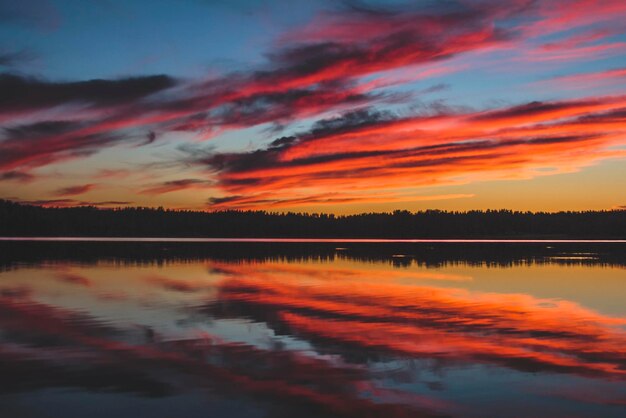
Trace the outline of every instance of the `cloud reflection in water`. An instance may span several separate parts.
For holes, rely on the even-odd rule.
[[[607,417],[619,416],[626,390],[626,318],[599,313],[570,300],[540,298],[531,294],[476,291],[464,287],[474,279],[471,274],[450,269],[337,260],[260,261],[206,259],[189,263],[178,262],[160,266],[122,266],[105,262],[87,267],[70,263],[9,270],[0,275],[0,408],[9,406],[12,395],[30,399],[41,391],[60,390],[179,402],[179,395],[195,395],[208,405],[227,399],[250,407],[230,414],[234,416],[282,416],[395,417],[479,416],[478,411],[500,411],[511,396],[519,402],[530,397],[538,406],[527,416],[538,416],[545,401],[562,416],[582,403]],[[489,403],[462,395],[473,391],[472,383],[494,392]],[[504,275],[520,267],[499,268]],[[501,416],[518,416],[513,409]],[[538,389],[553,384],[551,391]]]

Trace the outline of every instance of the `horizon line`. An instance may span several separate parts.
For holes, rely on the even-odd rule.
[[[28,241],[75,242],[188,242],[208,242],[228,242],[261,243],[267,242],[282,243],[402,243],[626,243],[626,239],[502,239],[391,239],[347,238],[229,238],[225,237],[217,238],[165,237],[83,237],[62,236],[58,237],[0,237],[0,241],[15,241],[24,242]]]

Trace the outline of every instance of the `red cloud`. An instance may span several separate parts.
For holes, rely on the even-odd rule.
[[[355,5],[318,16],[308,25],[285,34],[267,55],[264,65],[206,80],[182,81],[164,75],[114,80],[96,80],[60,83],[14,75],[0,76],[0,88],[10,93],[0,103],[0,119],[5,125],[0,145],[0,170],[15,173],[73,158],[80,158],[128,142],[142,146],[152,143],[162,132],[192,131],[207,139],[226,130],[272,123],[277,127],[332,111],[352,114],[368,105],[408,103],[418,92],[397,93],[384,88],[427,77],[459,70],[446,60],[466,53],[505,48],[523,51],[523,59],[575,59],[591,54],[623,51],[624,43],[617,40],[626,11],[622,1],[592,2],[581,0],[493,2],[457,3],[371,8]],[[380,190],[452,183],[488,178],[507,178],[576,170],[604,158],[622,156],[623,152],[610,146],[624,139],[619,122],[599,119],[602,112],[619,112],[622,98],[590,98],[588,107],[583,101],[558,102],[485,112],[451,112],[435,106],[436,115],[413,117],[384,117],[361,125],[343,126],[342,131],[309,133],[286,146],[280,144],[252,153],[222,154],[205,162],[217,173],[224,196],[215,199],[214,208],[222,208],[240,196],[241,207],[252,208],[298,206],[306,202],[333,203],[373,200]],[[146,187],[143,193],[156,194],[203,185],[185,179]],[[67,111],[68,117],[45,121],[46,110]],[[399,201],[416,198],[386,190],[389,199]],[[577,123],[577,116],[590,118]],[[604,77],[622,77],[613,73]]]
[[[349,271],[317,266],[316,272],[307,267],[268,263],[218,264],[217,268],[226,276],[220,287],[218,311],[231,316],[261,313],[271,320],[278,320],[277,327],[287,326],[296,336],[330,346],[352,346],[364,351],[393,353],[414,358],[427,358],[441,361],[464,363],[489,363],[524,371],[565,373],[609,379],[625,379],[626,335],[622,329],[626,320],[602,315],[567,301],[542,299],[520,294],[481,294],[459,289],[415,285],[411,286],[389,283],[397,276],[388,271]]]
[[[535,102],[512,107],[481,112],[439,114],[432,116],[396,117],[392,115],[361,111],[318,123],[311,131],[292,137],[278,139],[265,149],[243,153],[205,155],[191,161],[217,171],[219,186],[229,195],[211,201],[213,208],[257,208],[296,205],[304,203],[337,203],[357,201],[393,201],[410,200],[419,196],[407,194],[406,188],[458,183],[475,179],[519,178],[573,171],[602,159],[624,156],[624,151],[611,146],[623,143],[625,138],[626,97],[616,96],[556,102]]]

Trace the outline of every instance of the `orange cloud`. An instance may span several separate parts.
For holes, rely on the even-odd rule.
[[[408,193],[406,188],[460,183],[477,180],[525,178],[574,171],[604,159],[624,157],[626,152],[618,147],[626,142],[625,118],[626,100],[623,96],[615,96],[551,102],[534,102],[523,105],[480,112],[437,114],[433,116],[398,117],[380,112],[360,111],[319,122],[308,132],[274,141],[267,148],[251,152],[205,155],[187,160],[216,172],[219,186],[227,196],[211,200],[212,208],[262,208],[312,203],[321,204],[325,203],[420,200],[415,191]]]
[[[219,264],[218,269],[226,276],[220,285],[217,315],[234,316],[263,315],[263,320],[278,321],[277,327],[286,326],[296,335],[323,345],[352,347],[371,352],[387,352],[414,358],[427,358],[445,362],[470,363],[488,363],[523,371],[575,374],[611,380],[626,379],[626,334],[623,329],[626,319],[605,316],[568,301],[536,298],[520,294],[495,294],[471,292],[463,289],[441,288],[419,285],[407,286],[394,283],[405,272],[370,271],[362,281],[360,271],[337,270],[330,266],[316,266],[316,273],[304,267],[265,263],[246,263],[242,264]]]

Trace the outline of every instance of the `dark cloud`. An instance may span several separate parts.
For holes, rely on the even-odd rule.
[[[59,207],[72,206],[79,202],[77,200],[71,199],[40,199],[36,200],[19,200],[20,203],[38,206],[57,206]]]
[[[26,183],[34,180],[35,176],[31,174],[25,172],[15,171],[8,171],[0,173],[0,181],[16,181]]]
[[[259,81],[294,79],[308,79],[312,81],[337,80],[355,77],[387,69],[448,58],[459,53],[508,40],[514,34],[492,26],[494,20],[516,14],[520,11],[513,5],[504,6],[495,2],[486,2],[470,7],[458,2],[446,2],[444,6],[433,2],[430,8],[423,4],[406,6],[378,8],[352,5],[341,12],[337,12],[327,21],[303,30],[294,44],[268,54],[269,61],[276,63],[276,69],[257,72],[255,78]],[[482,33],[480,40],[475,37],[476,33]],[[368,32],[361,32],[367,26]],[[359,30],[359,37],[354,36]]]
[[[583,124],[606,123],[618,123],[620,124],[626,122],[626,108],[618,108],[620,109],[611,110],[607,112],[602,112],[597,114],[589,115],[585,115],[577,118],[577,122]]]
[[[241,199],[246,197],[244,196],[240,196],[234,195],[236,196],[216,197],[211,197],[207,200],[207,204],[210,205],[214,205],[227,204],[235,202],[237,202]]]
[[[78,122],[70,121],[44,121],[26,125],[22,125],[11,127],[3,127],[4,139],[8,141],[12,140],[21,141],[62,134],[70,132],[84,126]]]
[[[0,67],[4,67],[9,68],[19,67],[26,63],[30,62],[34,59],[34,55],[26,50],[10,51],[4,51],[0,50]]]
[[[97,79],[85,81],[67,82],[54,82],[12,74],[0,74],[0,89],[3,93],[0,97],[0,111],[16,111],[50,107],[74,102],[92,104],[100,106],[109,106],[119,104],[128,104],[133,101],[164,90],[176,85],[176,81],[171,77],[163,75],[127,78],[114,80],[103,80]]]
[[[152,131],[150,131],[147,135],[147,140],[144,145],[148,145],[153,143],[156,139],[156,133]]]
[[[450,89],[450,85],[445,83],[440,83],[430,87],[420,90],[419,94],[427,94],[439,92]]]
[[[77,185],[65,187],[57,190],[54,194],[58,196],[70,196],[82,194],[87,192],[93,189],[98,186],[95,184],[86,184],[82,185]]]
[[[319,137],[335,134],[343,132],[359,130],[374,125],[379,126],[397,119],[393,114],[387,111],[380,111],[373,109],[361,109],[354,111],[348,112],[339,117],[321,120],[314,123],[310,133],[307,137],[312,139]]]
[[[251,76],[246,77],[239,74],[232,74],[222,77],[217,83],[213,81],[196,87],[189,91],[190,95],[162,103],[155,104],[155,109],[176,112],[187,112],[188,116],[176,117],[160,126],[165,130],[205,132],[217,129],[230,129],[270,123],[275,127],[282,127],[296,119],[322,113],[332,109],[344,109],[379,103],[404,103],[411,94],[366,91],[357,85],[354,81],[346,79],[333,79],[317,82],[302,82],[296,79],[272,82],[260,82]]]
[[[0,23],[8,24],[8,23],[24,25],[41,29],[48,31],[56,29],[60,24],[60,17],[56,8],[49,0],[34,0],[12,1],[0,1]]]
[[[97,206],[123,206],[132,204],[134,202],[128,201],[118,201],[112,200],[114,201],[103,201],[89,202],[85,201],[79,203],[82,205]]]
[[[172,192],[192,188],[203,188],[208,187],[214,184],[212,181],[197,179],[189,178],[191,179],[183,179],[161,182],[163,183],[156,184],[141,191],[140,193],[147,194],[160,194]]]
[[[494,111],[479,115],[475,117],[476,120],[487,121],[531,117],[536,115],[565,110],[578,108],[594,104],[594,101],[581,100],[576,101],[564,102],[544,102],[536,101],[502,110]]]
[[[381,126],[387,123],[391,123],[395,118],[390,112],[381,112],[371,109],[362,109],[356,111],[348,112],[341,116],[322,120],[315,122],[310,130],[294,136],[281,137],[271,142],[266,149],[242,153],[229,153],[197,154],[194,149],[189,150],[183,149],[184,152],[192,153],[191,162],[199,163],[207,166],[214,170],[222,172],[243,172],[260,168],[281,165],[304,165],[349,158],[351,155],[343,154],[329,155],[306,158],[287,162],[280,162],[279,158],[282,152],[296,145],[328,136],[345,132],[353,132],[376,125]],[[366,152],[360,156],[369,156],[380,155],[380,152]]]
[[[93,131],[90,126],[82,122],[66,121],[47,121],[32,124],[7,127],[3,128],[3,137],[0,141],[0,167],[7,169],[14,169],[18,167],[30,167],[44,165],[68,158],[90,155],[105,147],[119,142],[123,139],[118,133]]]
[[[219,109],[219,113],[213,123],[218,126],[252,126],[270,121],[275,122],[287,121],[296,116],[299,110],[316,113],[320,110],[328,109],[338,105],[346,105],[355,106],[370,103],[378,98],[382,99],[383,95],[366,94],[353,92],[345,86],[337,86],[329,88],[292,89],[285,92],[258,94],[231,102]]]
[[[16,199],[19,203],[38,206],[51,207],[63,207],[86,206],[102,207],[125,206],[134,203],[130,201],[85,201],[66,198],[68,199],[49,199],[27,200]]]

